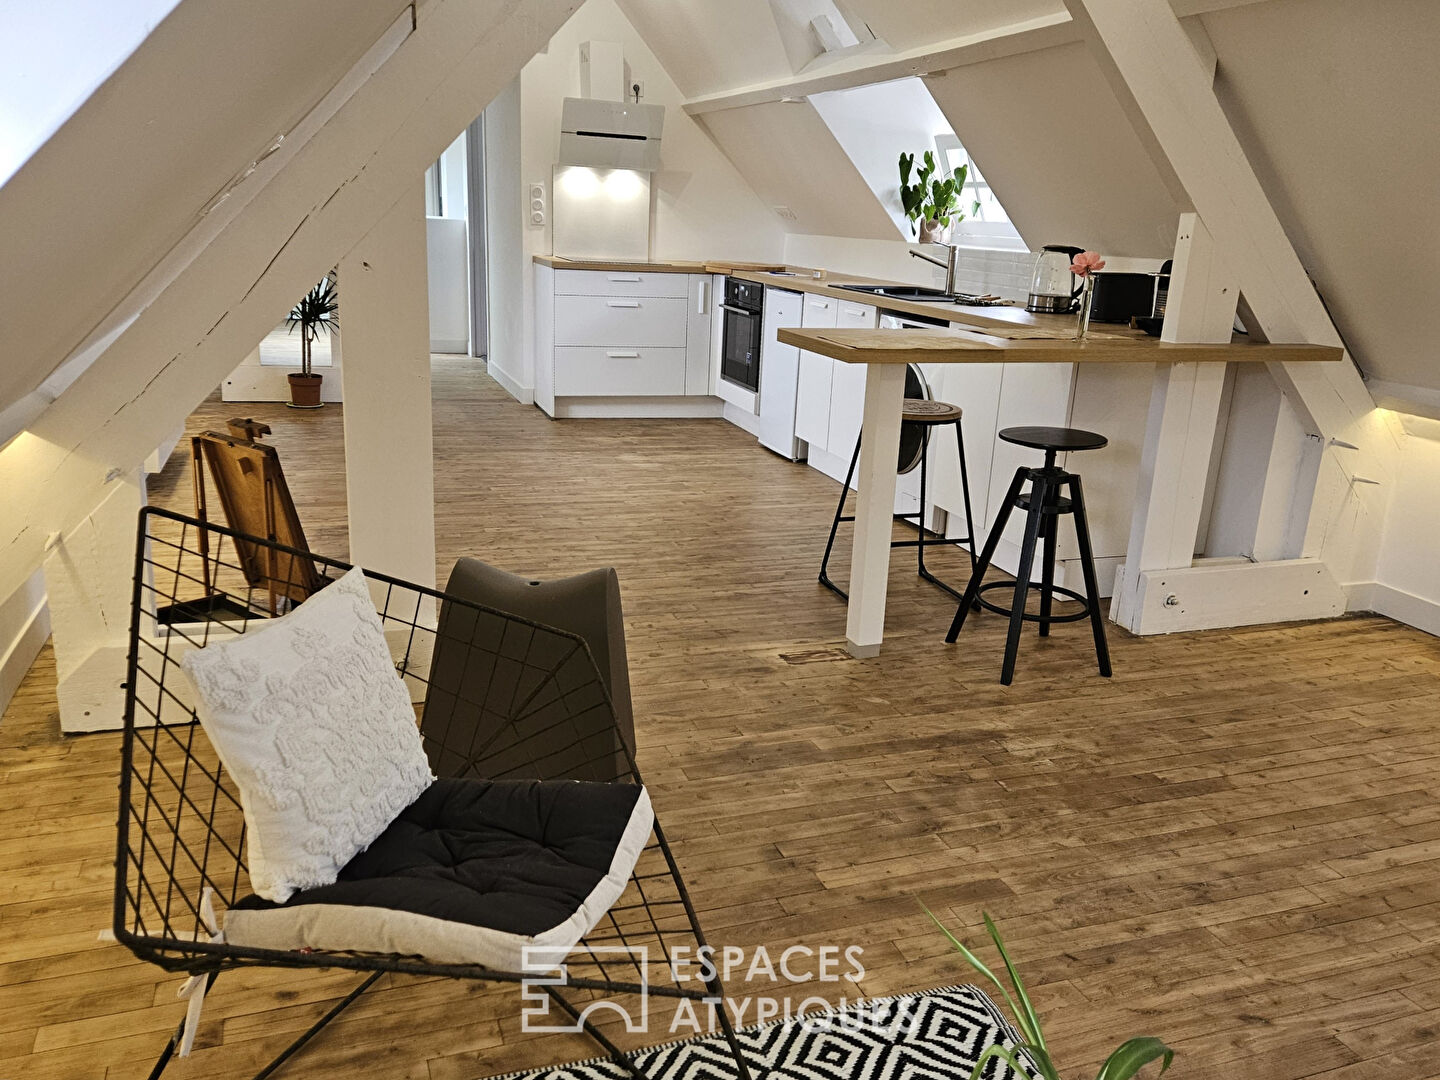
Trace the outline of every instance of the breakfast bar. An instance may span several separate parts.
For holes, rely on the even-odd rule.
[[[977,317],[975,327],[884,329],[780,329],[780,341],[845,363],[867,365],[862,425],[864,432],[857,477],[856,531],[852,557],[846,633],[848,650],[858,658],[878,655],[883,637],[896,482],[894,463],[898,453],[906,364],[1046,363],[1067,364],[1145,363],[1155,365],[1156,392],[1162,401],[1167,387],[1184,380],[1219,380],[1227,363],[1292,363],[1337,362],[1344,356],[1341,348],[1304,344],[1260,344],[1239,335],[1224,343],[1168,342],[1134,331],[1106,327],[1077,342],[1072,330],[1046,326],[1005,325],[997,319]],[[1166,409],[1152,407],[1146,433],[1146,447],[1157,446]]]

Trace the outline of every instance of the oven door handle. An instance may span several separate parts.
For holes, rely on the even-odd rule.
[[[719,305],[722,310],[744,316],[755,318],[760,317],[760,312],[725,303]]]

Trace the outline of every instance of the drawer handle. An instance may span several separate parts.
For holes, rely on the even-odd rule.
[[[640,354],[636,351],[606,351],[607,358],[639,358]]]
[[[613,308],[638,308],[642,305],[637,301],[608,300],[606,305]]]
[[[607,280],[614,282],[641,282],[643,278],[639,275],[613,274],[607,274]]]
[[[810,302],[811,306],[822,308],[829,308],[829,302],[824,300],[811,300]]]

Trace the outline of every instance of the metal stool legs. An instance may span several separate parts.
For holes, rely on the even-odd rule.
[[[1082,489],[1079,476],[1054,467],[1054,452],[1048,454],[1044,469],[1018,468],[945,639],[947,643],[955,642],[972,606],[984,606],[1009,618],[1001,682],[1009,686],[1013,680],[1021,631],[1025,621],[1037,622],[1041,636],[1048,636],[1051,623],[1090,619],[1099,671],[1106,678],[1112,674],[1102,615]],[[1003,582],[982,583],[1012,511],[1017,505],[1027,509],[1026,527],[1013,586]],[[1054,572],[1057,555],[1059,516],[1073,513],[1086,595],[1054,585]],[[1010,608],[999,608],[981,597],[985,589],[1014,588]],[[1061,616],[1053,615],[1053,600],[1056,593],[1084,604],[1082,611]],[[1031,587],[1040,591],[1040,614],[1027,615],[1025,609]],[[1031,582],[1036,548],[1043,540],[1041,582]],[[1032,481],[1029,493],[1021,495],[1025,480]],[[1068,489],[1069,499],[1061,498],[1061,488]]]
[[[1081,482],[1079,475],[1071,474],[1069,480],[1074,507],[1075,524],[1087,595],[1090,599],[1089,612],[1100,674],[1105,677],[1110,677],[1112,672],[1103,619],[1099,607],[1099,596]]]
[[[918,514],[894,513],[894,519],[916,525],[919,534],[916,540],[892,541],[891,547],[917,547],[917,574],[957,599],[961,599],[962,593],[934,575],[925,564],[924,553],[926,547],[940,545],[957,546],[964,545],[968,550],[973,573],[977,560],[975,547],[974,528],[961,422],[954,421],[961,481],[963,503],[967,524],[967,533],[964,537],[950,538],[934,532],[926,523],[928,484],[928,452],[922,453],[920,461],[920,504]],[[854,521],[854,515],[844,515],[844,507],[858,463],[863,432],[857,441],[842,487],[826,545],[818,578],[820,583],[848,601],[848,592],[840,588],[828,575],[828,565],[840,523]]]
[[[832,552],[839,525],[842,521],[854,521],[854,516],[843,516],[844,506],[857,465],[861,447],[861,439],[858,437],[840,494],[832,524],[827,541],[818,578],[820,583],[844,599],[848,600],[848,593],[833,582],[828,575],[828,562]]]

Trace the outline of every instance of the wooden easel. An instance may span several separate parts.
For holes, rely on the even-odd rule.
[[[246,417],[227,420],[228,433],[208,431],[192,437],[192,457],[197,519],[208,523],[205,472],[210,472],[226,522],[231,529],[308,553],[309,549],[275,448],[258,440],[272,431],[268,425]],[[240,568],[250,588],[266,590],[270,615],[277,615],[282,598],[293,604],[303,601],[326,584],[311,558],[285,553],[236,538],[235,545]],[[209,555],[208,531],[201,527],[199,538],[207,597],[215,594]]]

